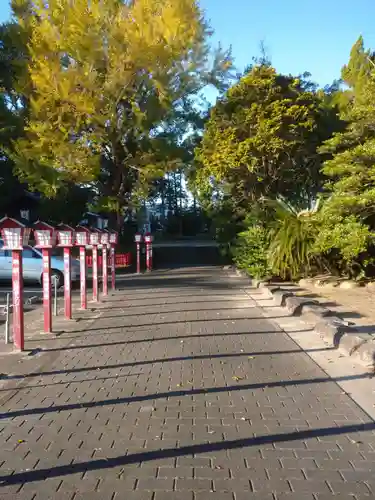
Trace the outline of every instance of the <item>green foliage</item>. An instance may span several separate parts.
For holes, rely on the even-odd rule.
[[[361,93],[364,86],[366,86],[370,76],[374,69],[375,53],[373,53],[369,50],[365,50],[363,37],[360,36],[351,49],[350,58],[348,64],[343,67],[341,73],[342,79],[349,88],[346,92],[353,97],[358,97]]]
[[[267,202],[274,212],[274,220],[271,225],[270,236],[271,241],[268,254],[270,264],[274,273],[284,278],[288,278],[295,279],[305,274],[309,271],[312,257],[313,257],[313,247],[317,231],[315,216],[318,207],[317,203],[313,209],[299,210],[283,199]]]
[[[321,159],[316,148],[331,134],[328,125],[327,115],[332,116],[334,112],[323,103],[316,93],[311,89],[311,84],[303,79],[279,74],[269,65],[254,65],[226,94],[212,109],[205,129],[201,146],[196,149],[196,158],[200,165],[196,176],[199,187],[204,190],[213,177],[217,182],[230,184],[232,196],[248,209],[261,195],[274,196],[280,193],[290,199],[311,199],[320,188],[322,183],[320,172]]]
[[[361,37],[353,47],[348,65],[343,68],[342,76],[349,86],[350,100],[347,106],[342,109],[341,115],[347,124],[346,130],[335,134],[321,149],[322,153],[330,154],[331,158],[324,163],[323,173],[331,180],[326,184],[331,193],[320,216],[320,224],[321,228],[316,243],[316,247],[319,251],[326,252],[333,249],[339,252],[343,260],[348,263],[356,259],[365,252],[371,240],[371,232],[375,227],[375,80],[375,69],[374,56],[369,51],[365,51]]]
[[[256,279],[261,279],[271,276],[271,271],[267,255],[269,244],[269,236],[267,230],[260,225],[252,225],[247,229],[239,233],[234,246],[232,249],[233,259],[238,268],[246,270],[249,275]]]
[[[215,68],[210,62],[209,29],[195,0],[173,0],[124,2],[119,0],[77,0],[73,2],[66,0],[34,0],[31,11],[21,14],[18,8],[14,10],[19,26],[30,26],[29,57],[28,69],[32,85],[24,92],[30,103],[30,116],[26,129],[26,136],[16,141],[14,159],[19,173],[30,184],[50,196],[54,196],[63,182],[94,183],[100,197],[99,204],[122,214],[124,207],[133,208],[152,180],[177,167],[184,161],[185,153],[181,138],[198,114],[193,107],[194,96],[207,84],[221,86],[230,65],[229,55],[218,50],[215,58]]]
[[[313,247],[315,251],[323,254],[328,253],[333,249],[339,251],[344,261],[348,263],[356,259],[361,253],[366,251],[368,245],[371,241],[371,233],[368,226],[364,225],[355,215],[351,215],[344,217],[337,215],[329,216],[323,210],[320,219],[320,229]]]

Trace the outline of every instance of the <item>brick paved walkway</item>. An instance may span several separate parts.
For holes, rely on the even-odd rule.
[[[0,460],[0,499],[133,500],[251,500],[255,499],[310,500],[375,498],[375,425],[337,385],[285,334],[268,321],[247,294],[241,278],[228,278],[224,271],[206,268],[179,270],[124,280],[125,287],[101,308],[101,316],[89,330],[81,331],[79,322],[63,348],[57,339],[44,340],[49,349],[43,368],[27,378],[15,377],[2,390]],[[16,391],[9,390],[22,382]],[[33,370],[32,359],[27,366]]]

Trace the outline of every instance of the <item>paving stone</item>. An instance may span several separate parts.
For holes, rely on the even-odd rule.
[[[0,498],[31,500],[207,500],[359,500],[375,496],[375,432],[361,430],[361,424],[372,422],[312,360],[296,347],[292,340],[265,318],[243,289],[249,285],[241,278],[231,278],[219,268],[197,269],[179,269],[139,276],[124,276],[124,290],[108,298],[95,314],[102,314],[89,324],[83,320],[70,327],[72,331],[55,338],[37,337],[37,344],[44,348],[42,365],[37,365],[37,358],[31,358],[19,372],[20,378],[5,382],[9,399],[0,400],[0,411],[7,418],[0,422]],[[342,433],[319,434],[321,428],[338,430],[342,426]],[[344,433],[345,426],[357,424],[359,432]],[[39,375],[28,377],[28,371],[37,371]],[[359,439],[364,445],[352,444]]]
[[[293,492],[300,493],[326,493],[330,492],[328,485],[324,480],[303,480],[291,479],[290,484]]]
[[[172,491],[174,486],[174,480],[170,478],[166,479],[161,478],[153,479],[150,478],[146,479],[141,478],[137,483],[137,489],[141,491],[143,490],[154,491]]]
[[[243,479],[217,479],[213,481],[213,488],[215,492],[229,492],[238,490],[243,491],[252,491],[251,481]]]
[[[255,479],[251,481],[252,485],[254,491],[259,492],[265,491],[266,492],[282,493],[291,492],[292,490],[288,481],[281,479],[272,479],[263,481],[263,480]]]
[[[233,493],[229,492],[216,492],[212,491],[210,492],[197,492],[194,497],[194,500],[234,500],[235,498]]]
[[[328,482],[330,487],[335,494],[339,495],[347,493],[347,494],[360,495],[370,495],[371,492],[369,488],[366,484],[359,481],[344,481],[346,482],[341,481],[329,480]]]
[[[178,490],[180,491],[166,492],[162,492],[156,491],[153,500],[194,500],[194,495],[193,491],[189,491],[185,490],[184,491]],[[143,497],[140,497],[140,500],[143,500]],[[145,500],[149,500],[146,498],[145,496]]]
[[[272,493],[258,492],[234,492],[234,496],[235,500],[274,500],[275,498],[273,494]]]
[[[198,478],[192,479],[177,479],[175,482],[175,489],[178,491],[202,491],[200,490],[208,491],[212,490],[212,481],[208,479],[202,479]]]

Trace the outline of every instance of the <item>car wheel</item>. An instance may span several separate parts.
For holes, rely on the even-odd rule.
[[[54,289],[56,285],[57,289],[62,288],[64,280],[63,275],[60,271],[56,270],[51,270],[51,278],[52,288]]]

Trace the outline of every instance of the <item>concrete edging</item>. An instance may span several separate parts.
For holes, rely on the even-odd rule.
[[[285,307],[290,316],[298,316],[307,318],[314,323],[314,332],[317,334],[332,347],[339,349],[345,354],[356,358],[363,363],[370,364],[375,367],[375,336],[361,333],[354,327],[348,326],[346,322],[335,315],[333,311],[327,308],[320,306],[318,301],[302,295],[296,295],[297,290],[300,294],[300,288],[296,285],[289,285],[283,289],[283,284],[273,284],[266,282],[262,282],[251,278],[243,271],[233,268],[236,275],[249,279],[253,287],[263,291],[263,293],[273,300],[275,306]]]

